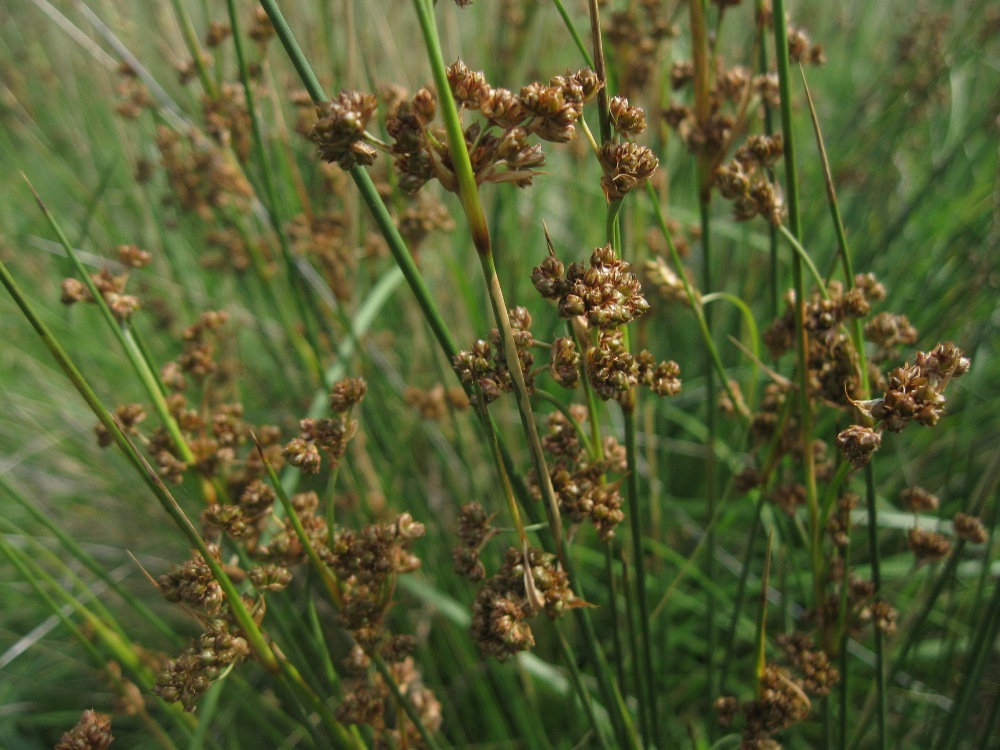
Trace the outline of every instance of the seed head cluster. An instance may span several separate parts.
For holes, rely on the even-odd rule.
[[[567,267],[553,255],[549,255],[532,271],[531,280],[541,295],[556,302],[560,317],[568,319],[580,318],[589,328],[596,329],[596,342],[588,346],[581,355],[588,377],[598,395],[605,400],[621,396],[640,384],[648,387],[660,396],[675,395],[680,389],[679,366],[671,361],[657,363],[651,353],[645,350],[634,356],[627,349],[621,327],[633,321],[649,309],[649,304],[642,293],[640,284],[629,263],[616,257],[610,244],[594,249],[588,268],[576,262]],[[553,344],[551,369],[556,380],[566,387],[573,387],[578,380],[571,372],[579,357],[571,339],[563,338]]]
[[[614,537],[616,527],[624,518],[623,499],[620,493],[620,480],[608,480],[607,473],[623,475],[627,470],[624,450],[613,437],[606,438],[602,447],[602,459],[593,459],[588,456],[576,428],[586,420],[585,410],[573,409],[575,425],[562,412],[555,412],[548,418],[548,433],[543,439],[543,446],[550,459],[548,465],[551,482],[559,503],[560,510],[575,526],[589,520],[602,540],[607,541]]]
[[[63,734],[58,743],[54,746],[54,750],[105,750],[113,742],[114,738],[111,733],[111,716],[87,710],[82,713],[80,720],[74,727]]]
[[[570,589],[566,573],[557,568],[554,556],[535,548],[528,549],[526,553],[510,547],[504,557],[503,565],[494,577],[490,578],[476,596],[473,606],[472,632],[474,640],[485,655],[493,656],[502,661],[517,653],[531,648],[535,642],[528,620],[543,610],[550,619],[558,618],[568,609],[585,606]]]
[[[480,339],[473,343],[471,350],[458,352],[453,361],[453,367],[463,383],[470,388],[476,389],[470,399],[475,403],[490,404],[505,393],[513,392],[513,381],[508,366],[499,329],[493,329],[489,335],[489,340]],[[530,348],[534,342],[530,329],[532,319],[526,308],[518,307],[508,311],[521,370],[529,393],[533,392],[534,380],[531,370],[534,363],[534,356]]]

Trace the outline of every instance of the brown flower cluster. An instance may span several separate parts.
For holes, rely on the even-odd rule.
[[[671,361],[657,363],[651,353],[645,350],[634,356],[628,351],[620,328],[640,316],[650,308],[642,293],[640,284],[629,263],[616,257],[610,244],[595,249],[591,255],[589,267],[574,262],[567,268],[553,255],[549,255],[532,272],[532,282],[542,296],[556,301],[560,317],[571,319],[580,318],[590,327],[598,330],[595,341],[582,353],[588,377],[601,399],[607,400],[628,392],[640,383],[662,396],[673,395],[680,391],[679,366]],[[558,383],[572,388],[578,379],[571,372],[578,358],[575,347],[569,339],[558,339],[553,348],[552,371]]]
[[[330,397],[330,405],[335,416],[328,418],[303,418],[299,424],[301,434],[284,445],[283,454],[288,462],[308,474],[318,473],[322,465],[322,456],[326,456],[331,466],[335,468],[346,453],[347,447],[357,430],[357,421],[350,419],[350,410],[362,400],[367,390],[367,383],[361,378],[350,378],[336,383]]]
[[[524,86],[517,95],[508,89],[491,87],[482,72],[471,70],[459,59],[447,71],[451,91],[461,110],[478,112],[481,119],[465,127],[465,139],[477,185],[487,182],[509,182],[521,187],[528,187],[544,162],[544,151],[532,139],[563,143],[575,138],[575,124],[582,115],[584,103],[595,97],[599,87],[596,74],[586,69],[571,75],[553,77],[547,85],[537,82]],[[434,126],[437,105],[434,94],[422,88],[412,98],[401,101],[387,119],[387,131],[394,141],[390,149],[402,188],[409,193],[417,192],[428,180],[437,179],[447,190],[457,191],[457,184],[444,130]]]
[[[489,340],[478,339],[469,351],[460,351],[453,360],[453,367],[463,383],[477,390],[471,397],[473,403],[480,401],[485,405],[494,402],[501,394],[513,392],[513,382],[507,363],[502,340],[498,329],[493,329],[489,335]],[[534,342],[530,329],[532,319],[526,308],[516,307],[508,312],[521,368],[529,394],[534,390],[534,378],[530,371],[534,363],[534,356],[530,348]]]
[[[241,83],[223,83],[213,95],[203,94],[201,100],[205,130],[221,148],[232,148],[241,162],[246,162],[249,157],[252,146],[252,125],[246,102],[245,90]]]
[[[600,460],[588,455],[577,431],[579,425],[586,421],[587,415],[584,407],[571,407],[576,425],[561,412],[556,412],[548,417],[548,433],[543,439],[543,446],[550,459],[548,465],[551,482],[562,512],[575,525],[588,521],[592,524],[602,540],[607,541],[614,536],[616,527],[624,518],[620,488],[621,480],[607,481],[607,473],[623,475],[627,470],[624,448],[612,437],[604,438]],[[540,496],[540,491],[535,487],[535,493]]]
[[[848,289],[838,282],[830,282],[825,295],[815,291],[804,304],[803,319],[808,339],[807,363],[809,392],[830,405],[845,407],[861,394],[860,369],[856,352],[845,325],[851,319],[860,319],[870,314],[872,303],[884,298],[884,288],[869,275],[857,275],[854,288]],[[764,339],[772,356],[778,357],[793,347],[795,334],[795,295],[790,291],[786,297],[786,310],[764,333]]]
[[[738,148],[732,161],[716,170],[715,183],[724,199],[734,201],[734,218],[738,221],[747,221],[759,215],[765,218],[774,226],[780,225],[785,208],[779,189],[773,181],[773,164],[783,153],[782,135],[778,134],[773,136],[752,135]]]
[[[880,443],[879,431],[899,432],[912,422],[934,427],[945,412],[946,398],[943,393],[951,380],[962,376],[970,370],[971,362],[959,348],[950,342],[938,344],[931,352],[918,352],[914,362],[892,370],[886,377],[886,391],[881,398],[865,401],[851,401],[853,405],[876,422],[875,428],[854,425],[837,435],[837,445],[845,457],[857,468],[866,464]]]
[[[214,209],[229,206],[242,210],[248,207],[253,190],[250,184],[234,163],[227,159],[221,148],[205,140],[204,136],[192,131],[183,136],[164,126],[157,129],[156,142],[161,154],[161,163],[166,173],[169,192],[164,198],[164,203],[197,214],[200,219],[210,219]]]
[[[216,617],[207,623],[206,630],[183,651],[178,657],[166,660],[157,674],[154,692],[168,703],[180,703],[186,711],[194,711],[201,697],[222,674],[225,670],[249,656],[250,650],[245,638],[239,635],[235,624],[222,617]]]
[[[798,679],[787,669],[776,664],[767,664],[763,673],[758,690],[758,697],[741,705],[735,697],[727,696],[719,698],[715,703],[720,722],[725,726],[729,725],[738,711],[742,712],[745,724],[742,733],[741,750],[775,750],[781,746],[772,739],[772,735],[805,719],[812,706]]]
[[[390,606],[394,579],[400,574],[411,572],[420,567],[420,560],[411,551],[412,543],[426,533],[424,525],[415,521],[408,513],[403,513],[392,523],[367,525],[359,531],[349,529],[338,529],[327,547],[320,550],[325,561],[336,575],[342,591],[343,601],[337,620],[348,630],[365,653],[370,655],[386,644],[389,635],[382,620]]]
[[[111,734],[111,717],[91,710],[85,710],[77,724],[71,729],[63,734],[59,742],[54,746],[54,750],[105,750],[113,742],[114,738]]]
[[[151,262],[152,255],[134,245],[119,245],[116,252],[121,269],[119,273],[114,273],[107,267],[96,273],[90,275],[91,280],[116,319],[121,322],[128,320],[140,307],[139,297],[125,293],[125,288],[130,276],[130,269],[142,269]],[[94,302],[93,296],[89,288],[83,281],[71,277],[63,280],[61,287],[61,302],[68,307],[78,302]]]
[[[574,595],[569,586],[567,574],[557,567],[554,556],[536,548],[528,549],[525,554],[514,548],[508,548],[502,567],[494,577],[490,578],[476,596],[473,606],[472,632],[474,640],[484,654],[493,656],[502,661],[516,653],[532,648],[535,642],[528,620],[543,609],[550,620],[560,616],[568,609],[586,605]]]
[[[453,410],[460,410],[468,408],[470,404],[468,397],[463,388],[457,387],[447,388],[439,383],[428,389],[420,389],[413,386],[406,386],[403,395],[404,402],[418,413],[422,418],[433,421],[442,421]]]
[[[241,635],[219,585],[204,558],[196,551],[193,557],[160,577],[158,587],[168,601],[181,604],[198,616],[204,627],[203,633],[188,646],[178,657],[164,660],[157,674],[154,692],[170,704],[180,702],[186,711],[193,711],[199,699],[229,666],[246,658],[250,652],[247,642]],[[209,552],[218,563],[219,549],[210,545]]]
[[[115,88],[119,101],[115,108],[116,112],[125,119],[138,119],[146,109],[150,108],[154,102],[147,88],[139,79],[137,74],[127,62],[122,61],[117,68],[118,78]]]
[[[756,103],[775,108],[779,102],[777,79],[775,74],[754,75],[744,66],[719,69],[711,84],[708,99],[708,115],[700,122],[693,107],[675,103],[662,112],[665,122],[676,131],[690,152],[703,155],[714,166],[722,163],[736,133],[741,129],[747,111]],[[674,62],[671,72],[671,85],[676,92],[692,82],[694,75],[693,63],[683,60]]]
[[[307,136],[317,147],[319,156],[323,161],[337,164],[345,171],[357,165],[368,166],[374,163],[377,152],[371,144],[365,141],[367,123],[376,111],[377,101],[375,96],[345,89],[333,100],[316,104],[317,121]]]
[[[377,747],[405,747],[418,748],[426,746],[419,730],[399,708],[394,694],[381,675],[369,668],[369,659],[362,654],[352,653],[345,671],[360,673],[345,680],[345,691],[336,711],[337,719],[346,724],[366,724],[372,727],[376,737]],[[390,671],[392,681],[418,712],[422,725],[432,733],[438,730],[442,721],[441,704],[431,690],[425,686],[412,658],[401,652],[395,655],[383,654]]]
[[[488,515],[478,502],[470,502],[460,508],[458,532],[463,545],[453,549],[452,554],[455,571],[475,582],[482,580],[485,576],[485,567],[480,558],[482,552],[487,542],[499,532],[491,526],[495,514]]]
[[[641,0],[622,9],[616,9],[611,12],[606,22],[605,35],[606,42],[614,51],[614,58],[618,72],[617,87],[625,96],[635,96],[658,88],[652,84],[654,78],[662,67],[661,63],[666,42],[679,35],[679,28],[673,23],[668,10],[658,0]]]

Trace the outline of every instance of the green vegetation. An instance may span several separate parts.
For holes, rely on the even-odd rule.
[[[679,2],[366,2],[23,0],[0,19],[0,148],[8,176],[0,187],[0,376],[5,397],[0,436],[0,748],[105,748],[110,727],[121,747],[194,748],[987,748],[1000,736],[997,394],[998,150],[1000,15],[988,0],[955,3]]]

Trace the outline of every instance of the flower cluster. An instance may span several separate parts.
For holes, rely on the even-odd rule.
[[[194,132],[182,136],[163,125],[157,130],[156,142],[161,154],[161,163],[165,171],[170,192],[164,199],[165,203],[196,214],[202,219],[211,219],[213,209],[232,205],[238,209],[246,208],[253,193],[252,187],[246,178],[220,147]]]
[[[624,450],[613,437],[606,438],[602,447],[603,458],[596,460],[588,456],[580,440],[576,425],[560,412],[555,412],[548,418],[548,433],[543,439],[543,445],[549,457],[548,468],[553,488],[559,503],[560,510],[575,525],[589,520],[602,540],[607,541],[614,536],[616,526],[624,519],[623,502],[620,492],[620,480],[608,481],[605,474],[611,473],[623,475],[627,470]],[[583,408],[575,408],[572,413],[578,425],[587,418]]]
[[[386,585],[399,574],[411,572],[420,567],[421,562],[410,550],[413,542],[425,534],[425,526],[415,521],[408,513],[403,513],[392,523],[367,525],[359,531],[338,528],[329,544],[319,552],[336,575],[342,590],[343,603],[338,614],[338,620],[352,635],[364,652],[370,655],[385,644],[388,634],[383,623],[383,619],[391,603],[387,594],[393,587]]]
[[[472,398],[473,402],[481,401],[484,405],[495,401],[501,394],[513,392],[512,376],[508,368],[502,340],[498,329],[493,329],[489,335],[489,340],[478,339],[469,351],[461,351],[454,358],[453,367],[463,383],[477,389]],[[530,331],[531,317],[526,308],[516,307],[508,312],[521,368],[529,394],[533,391],[534,379],[531,373],[534,357],[530,349],[534,341]]]
[[[734,202],[734,216],[737,221],[747,221],[759,215],[765,218],[774,226],[780,225],[785,208],[778,189],[769,177],[773,164],[783,153],[782,135],[771,136],[752,135],[738,148],[732,161],[716,170],[715,183],[723,197]]]
[[[142,269],[151,262],[151,254],[133,245],[120,245],[117,249],[118,261],[123,270],[115,274],[107,267],[89,277],[117,320],[125,322],[140,308],[140,302],[137,296],[125,294],[125,288],[130,276],[129,269]],[[68,307],[78,302],[94,302],[90,289],[85,283],[75,278],[70,277],[63,280],[61,287],[61,302]]]
[[[547,85],[537,82],[522,87],[517,94],[508,89],[491,87],[482,72],[471,70],[459,60],[448,67],[447,74],[451,92],[462,111],[477,111],[481,119],[464,128],[465,139],[477,185],[487,182],[510,182],[519,187],[528,187],[544,162],[544,154],[539,144],[530,142],[532,138],[564,144],[575,137],[575,125],[582,115],[584,104],[595,96],[599,88],[597,75],[587,68],[571,75],[553,77]],[[402,188],[408,192],[417,192],[428,180],[437,179],[447,190],[458,190],[444,130],[433,126],[436,110],[435,96],[426,89],[421,89],[410,99],[401,101],[387,119],[386,129],[394,141],[390,149]]]
[[[168,703],[180,702],[187,711],[193,711],[199,699],[229,666],[246,658],[251,653],[248,644],[241,634],[210,567],[200,553],[195,552],[192,558],[160,577],[157,584],[167,601],[181,604],[197,613],[204,626],[204,631],[178,657],[164,660],[156,677],[155,692]],[[210,545],[209,552],[215,561],[219,562],[219,549]]]
[[[803,325],[808,335],[807,368],[807,380],[811,394],[834,406],[848,407],[850,398],[861,396],[861,375],[857,354],[845,325],[850,319],[861,319],[870,314],[873,303],[884,298],[885,290],[872,276],[858,274],[855,279],[855,285],[850,290],[837,282],[831,282],[823,293],[814,291],[805,304],[803,310]],[[785,311],[764,333],[764,339],[773,357],[778,357],[793,347],[795,334],[795,294],[788,292]]]
[[[555,301],[561,317],[569,319],[581,318],[591,329],[598,329],[593,340],[583,353],[588,378],[600,397],[606,400],[625,394],[641,383],[661,396],[674,395],[680,390],[679,366],[671,361],[657,363],[651,353],[645,350],[634,356],[627,349],[621,327],[645,313],[650,308],[630,264],[617,257],[609,244],[595,249],[591,255],[589,267],[574,262],[567,268],[553,255],[549,255],[532,272],[532,282],[542,296]],[[571,340],[558,338],[553,348],[551,369],[558,383],[572,388],[578,379],[571,372],[579,357]]]
[[[480,556],[487,542],[499,532],[490,525],[496,514],[488,515],[478,502],[471,502],[461,507],[459,518],[459,535],[463,545],[453,549],[452,555],[456,572],[475,582],[482,580],[486,572]]]
[[[881,442],[879,431],[899,432],[912,422],[933,427],[945,412],[946,398],[943,393],[950,381],[967,373],[970,367],[970,361],[959,348],[950,342],[938,344],[931,352],[918,352],[914,362],[892,370],[886,377],[886,391],[881,398],[864,401],[851,401],[861,412],[876,422],[875,428],[853,425],[837,435],[837,446],[855,468],[865,465]]]
[[[362,654],[352,653],[344,672],[358,672],[358,676],[345,679],[345,692],[336,710],[337,719],[346,724],[368,724],[377,736],[377,747],[404,747],[419,748],[425,746],[423,737],[405,713],[399,712],[395,695],[381,674],[375,673],[369,668],[369,659]],[[396,656],[384,654],[394,684],[418,712],[422,726],[431,732],[437,731],[442,721],[441,704],[431,690],[425,686],[412,658],[404,655]]]
[[[377,105],[376,96],[345,89],[334,100],[316,104],[317,121],[307,136],[317,146],[319,157],[324,161],[338,164],[343,170],[348,170],[359,164],[365,166],[373,164],[377,153],[374,147],[364,141],[367,123],[375,112]]]
[[[220,617],[210,620],[205,631],[184,650],[178,657],[166,660],[157,675],[154,692],[168,703],[180,703],[186,711],[193,711],[201,697],[223,673],[230,666],[243,660],[251,653],[245,638],[239,635],[234,625],[225,618]]]
[[[527,620],[543,610],[550,619],[560,616],[568,609],[586,605],[570,590],[567,574],[556,566],[554,556],[535,548],[522,552],[514,548],[508,548],[502,567],[477,594],[473,607],[472,629],[474,640],[484,654],[493,656],[502,661],[514,654],[531,648],[534,644],[534,637]]]
[[[330,404],[335,416],[328,418],[303,418],[299,423],[300,435],[286,444],[283,449],[283,453],[288,462],[308,474],[319,473],[322,463],[322,456],[326,455],[334,468],[346,452],[348,444],[357,431],[357,422],[351,419],[349,413],[352,407],[362,400],[367,390],[367,385],[362,378],[351,378],[336,383],[330,397]]]
[[[80,720],[74,727],[63,734],[59,742],[54,746],[54,750],[105,750],[113,742],[114,738],[111,734],[111,717],[104,714],[97,713],[92,710],[87,710],[82,713]]]
[[[665,122],[677,132],[689,151],[703,155],[713,167],[722,163],[746,111],[752,111],[748,104],[762,104],[775,108],[779,102],[777,79],[775,74],[752,75],[747,68],[738,65],[720,70],[714,77],[708,96],[707,114],[700,120],[693,107],[675,103],[662,112]],[[675,91],[690,84],[694,75],[694,67],[691,61],[675,61],[671,70],[671,85]]]

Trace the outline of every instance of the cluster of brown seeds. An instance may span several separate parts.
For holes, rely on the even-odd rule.
[[[249,656],[250,649],[233,618],[232,613],[210,568],[202,556],[196,552],[193,557],[160,577],[158,587],[168,601],[181,604],[196,614],[203,623],[204,631],[177,657],[164,660],[157,675],[154,692],[169,703],[181,703],[186,711],[193,711],[201,697],[221,675],[225,669]],[[208,551],[216,561],[220,560],[218,547],[210,546]]]
[[[531,648],[535,642],[528,620],[543,610],[550,619],[558,618],[568,609],[586,605],[571,591],[566,573],[557,567],[554,556],[536,548],[521,551],[510,547],[506,552],[503,565],[494,577],[490,578],[476,596],[473,606],[472,632],[474,640],[484,654],[493,656],[502,661],[517,653]]]
[[[324,454],[332,467],[336,467],[346,452],[348,444],[357,432],[357,422],[350,418],[350,410],[362,400],[367,390],[367,383],[361,378],[352,378],[337,382],[330,396],[330,406],[335,416],[328,418],[306,418],[299,421],[300,435],[286,444],[283,449],[283,453],[288,462],[308,474],[319,473]]]
[[[456,572],[475,582],[482,580],[485,576],[485,567],[480,558],[486,543],[499,532],[490,525],[496,514],[488,515],[478,502],[472,502],[462,506],[460,511],[458,532],[463,545],[453,549],[452,555]]]
[[[774,226],[780,225],[785,208],[780,195],[780,189],[771,178],[773,164],[783,153],[782,135],[773,136],[752,135],[737,149],[734,159],[716,170],[715,183],[724,199],[734,201],[734,216],[737,221],[747,221],[759,215],[765,218]]]
[[[543,296],[556,302],[560,317],[580,320],[596,334],[582,356],[589,380],[600,397],[606,400],[617,397],[642,384],[662,396],[675,395],[680,389],[679,366],[672,361],[657,363],[651,353],[645,350],[634,356],[627,349],[621,328],[649,310],[649,305],[642,293],[640,284],[629,263],[616,257],[610,244],[593,250],[588,268],[576,262],[567,267],[553,255],[549,255],[532,272],[532,280],[536,288]],[[562,338],[553,347],[552,371],[557,382],[567,387],[574,387],[578,379],[571,374],[578,358],[572,339]]]
[[[931,352],[918,352],[913,363],[909,363],[888,373],[886,391],[881,398],[865,401],[851,401],[861,412],[876,422],[875,428],[858,425],[852,425],[837,436],[836,442],[843,455],[856,468],[864,466],[881,444],[880,431],[899,432],[912,422],[934,427],[945,412],[946,399],[944,392],[949,383],[967,373],[971,365],[970,361],[959,348],[950,342],[937,345]]]
[[[853,288],[847,289],[839,282],[830,282],[824,294],[814,291],[803,307],[803,324],[808,336],[807,367],[807,381],[812,395],[833,406],[847,407],[850,398],[861,395],[861,376],[857,353],[845,325],[850,319],[861,319],[870,314],[872,304],[884,298],[884,289],[869,276],[858,275]],[[764,331],[764,339],[772,356],[776,358],[793,348],[795,333],[795,295],[790,291],[786,297],[785,313]]]
[[[90,279],[117,320],[125,322],[140,308],[140,301],[137,296],[124,293],[130,274],[130,270],[143,268],[151,262],[151,254],[133,245],[119,245],[116,252],[122,270],[116,274],[107,267],[96,273],[90,275]],[[61,302],[68,307],[78,302],[94,302],[90,288],[82,281],[71,277],[63,280],[61,287]]]
[[[577,431],[577,426],[586,420],[586,410],[581,407],[572,409],[576,426],[562,412],[555,412],[548,418],[548,433],[543,439],[543,446],[551,459],[548,463],[550,478],[562,513],[575,525],[588,521],[593,525],[602,540],[607,541],[614,537],[616,527],[624,518],[623,499],[620,493],[620,480],[608,481],[607,474],[624,475],[627,470],[624,448],[612,437],[606,438],[601,448],[602,459],[595,459],[588,455]]]
[[[493,329],[489,335],[489,340],[478,339],[469,351],[462,351],[454,357],[453,367],[463,383],[476,389],[472,401],[488,404],[496,400],[501,394],[513,392],[513,382],[502,346],[502,340],[498,329]],[[531,317],[526,308],[518,307],[508,311],[521,370],[529,393],[533,392],[534,378],[531,372],[534,356],[530,348],[534,342],[530,329]]]
[[[114,738],[111,733],[111,716],[87,710],[82,713],[80,720],[74,727],[63,734],[58,743],[54,746],[54,750],[105,750],[113,742]]]

